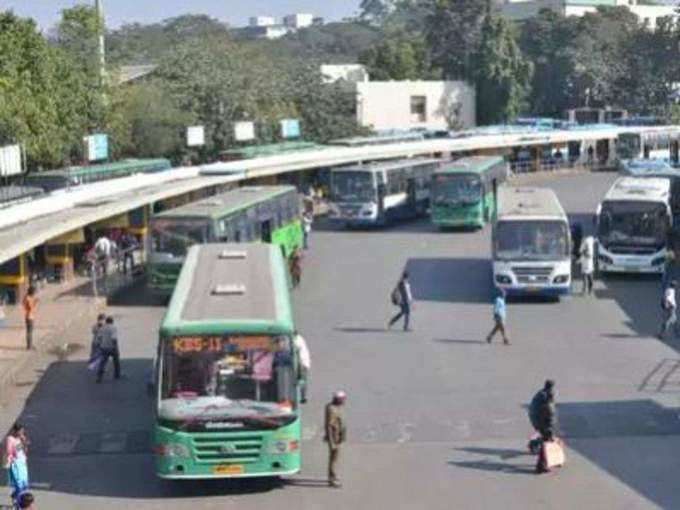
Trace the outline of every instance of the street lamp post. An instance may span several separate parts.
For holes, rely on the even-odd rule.
[[[100,78],[102,84],[104,83],[105,77],[105,27],[103,5],[103,0],[95,0],[95,5],[99,23],[98,52],[99,56]]]

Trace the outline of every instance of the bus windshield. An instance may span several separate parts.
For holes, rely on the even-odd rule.
[[[619,159],[634,159],[639,157],[641,152],[641,140],[639,134],[627,133],[623,133],[619,135],[616,150]]]
[[[479,202],[482,196],[482,185],[479,177],[472,175],[434,175],[433,200],[435,205],[473,204]]]
[[[376,200],[376,196],[372,173],[361,171],[342,171],[332,173],[331,192],[333,202],[360,203],[372,202]]]
[[[561,221],[539,220],[519,220],[517,221],[501,221],[497,224],[495,234],[495,256],[497,260],[530,261],[562,260],[569,257],[569,235],[566,223]]]
[[[208,221],[197,221],[156,219],[152,223],[152,241],[154,252],[169,255],[173,257],[184,257],[189,247],[195,244],[201,244],[207,242],[208,238]]]
[[[598,240],[606,247],[613,244],[626,245],[660,246],[664,244],[667,232],[670,227],[670,218],[665,203],[637,201],[607,201],[602,204],[598,226]]]
[[[277,416],[291,413],[295,402],[295,389],[293,352],[290,340],[286,337],[258,336],[218,336],[214,337],[180,337],[169,340],[163,344],[161,382],[161,413],[167,419],[187,419],[186,414],[195,414],[190,410],[199,411],[202,417],[230,417]]]

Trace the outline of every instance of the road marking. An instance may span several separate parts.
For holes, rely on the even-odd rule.
[[[101,435],[100,449],[98,450],[102,453],[121,453],[126,450],[127,440],[127,434],[123,433],[109,433]]]
[[[50,438],[48,450],[48,454],[53,455],[69,454],[74,452],[79,436],[74,434],[59,434]]]

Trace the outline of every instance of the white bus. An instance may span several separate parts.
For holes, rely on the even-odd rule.
[[[670,181],[666,178],[623,177],[616,181],[597,209],[598,270],[602,272],[624,272],[663,273],[667,234],[672,225],[672,212],[670,202]]]
[[[425,158],[414,158],[385,162],[335,168],[331,170],[331,186],[329,210],[329,219],[349,225],[384,225],[394,220],[412,217],[425,214],[429,207],[431,174],[446,160]]]
[[[568,218],[555,193],[551,189],[523,187],[519,188],[504,187],[499,190],[499,212],[492,231],[493,279],[496,287],[504,289],[508,295],[540,295],[558,297],[569,293],[571,284],[570,231]]]

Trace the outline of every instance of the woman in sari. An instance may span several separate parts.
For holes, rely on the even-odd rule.
[[[11,497],[14,508],[18,508],[21,494],[27,491],[29,487],[28,469],[27,462],[27,439],[24,426],[19,423],[15,423],[6,439],[5,446],[6,460],[5,467],[8,471],[8,480],[11,491]]]

